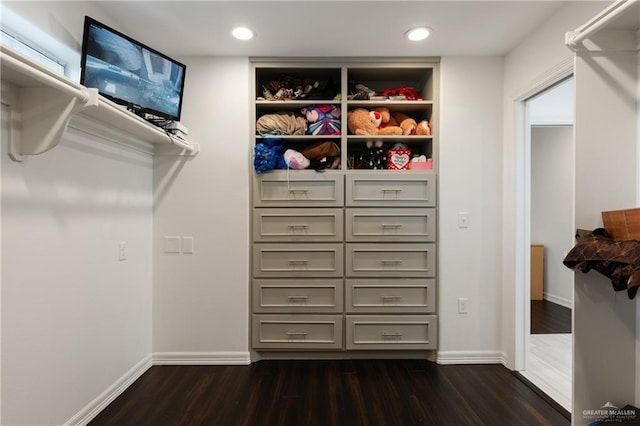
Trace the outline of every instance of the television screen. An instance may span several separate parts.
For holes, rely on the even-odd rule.
[[[176,121],[180,120],[186,66],[106,26],[89,17],[85,17],[81,63],[81,84],[91,88],[97,88],[100,94],[121,105],[125,105],[134,112],[145,113]]]

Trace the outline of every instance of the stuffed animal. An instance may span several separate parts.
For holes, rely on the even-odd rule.
[[[389,120],[389,124],[399,126],[402,130],[402,135],[431,135],[431,125],[425,120],[420,121],[419,123],[414,119],[401,112],[395,112],[391,114],[391,119]]]
[[[432,131],[432,127],[430,123],[425,120],[421,120],[417,125],[416,130],[416,134],[419,135],[431,135]]]
[[[388,121],[390,117],[388,117],[380,111],[372,111],[362,108],[357,108],[348,112],[347,121],[348,128],[352,135],[402,135],[402,129],[398,126],[393,126],[385,125]]]
[[[365,148],[356,158],[354,164],[354,169],[385,169],[387,164],[387,152],[382,141],[367,141],[365,144]]]
[[[340,117],[341,111],[339,107],[335,105],[325,104],[319,105],[310,105],[301,109],[301,113],[305,116],[308,126],[306,134],[311,135],[341,135],[341,130]]]

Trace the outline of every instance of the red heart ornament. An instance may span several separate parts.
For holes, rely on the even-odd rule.
[[[391,169],[401,170],[405,170],[409,168],[411,154],[411,150],[392,150],[394,149],[388,151],[388,168]]]

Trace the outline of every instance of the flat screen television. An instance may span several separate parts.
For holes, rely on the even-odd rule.
[[[120,105],[125,105],[130,110],[144,117],[148,114],[170,120],[180,121],[186,66],[151,48],[87,16],[85,16],[81,61],[81,76],[80,83],[91,88],[97,88],[100,94]]]

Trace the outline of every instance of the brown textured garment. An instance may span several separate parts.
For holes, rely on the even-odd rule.
[[[614,241],[602,227],[590,232],[578,231],[576,244],[569,252],[563,261],[564,265],[571,269],[581,271],[585,273],[593,269],[601,273],[610,279],[615,291],[627,290],[628,297],[633,300],[640,285],[640,241],[631,240],[625,241]]]

